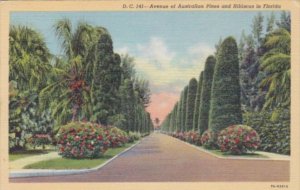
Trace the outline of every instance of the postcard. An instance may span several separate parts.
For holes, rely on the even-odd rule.
[[[0,145],[1,190],[36,189],[214,189],[222,190],[245,189],[275,190],[279,189],[296,190],[300,189],[299,108],[299,64],[300,3],[296,1],[189,1],[105,1],[4,1],[0,3],[0,17],[1,113]]]

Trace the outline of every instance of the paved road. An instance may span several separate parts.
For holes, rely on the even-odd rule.
[[[243,160],[234,160],[220,159],[210,155],[173,138],[162,134],[153,134],[148,137],[144,138],[142,142],[107,165],[97,171],[84,174],[62,176],[42,177],[37,177],[10,179],[11,182],[172,182],[176,181],[181,182],[187,182],[232,181],[255,181],[259,182],[264,181],[289,181],[289,161]]]

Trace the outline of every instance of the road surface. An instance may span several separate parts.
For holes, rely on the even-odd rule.
[[[243,160],[221,159],[206,153],[184,143],[172,137],[162,134],[154,133],[142,140],[140,144],[131,149],[97,171],[83,174],[61,176],[41,177],[18,178],[10,179],[10,182],[210,182],[214,181],[223,182],[244,182],[254,181],[258,182],[277,181],[289,181],[289,161],[257,160]]]

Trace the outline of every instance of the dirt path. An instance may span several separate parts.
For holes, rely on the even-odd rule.
[[[99,170],[95,172],[77,175],[58,176],[48,177],[36,177],[28,178],[10,179],[11,182],[170,182],[174,181],[183,182],[230,181],[289,181],[289,161],[276,161],[254,160],[229,160],[217,158],[190,146],[171,137],[161,134],[155,133],[143,139],[141,143],[121,156]]]

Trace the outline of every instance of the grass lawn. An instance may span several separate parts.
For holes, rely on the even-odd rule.
[[[254,152],[255,153],[248,153],[240,155],[234,155],[226,153],[224,153],[219,150],[212,150],[204,149],[210,152],[219,156],[226,157],[244,157],[259,158],[268,158],[267,156],[259,154]]]
[[[9,153],[9,161],[13,161],[23,158],[31,156],[33,156],[49,153],[51,151],[55,151],[53,150],[41,150],[37,149],[35,150],[29,150],[19,151],[11,153]]]
[[[87,169],[95,167],[105,162],[109,159],[123,151],[127,148],[131,146],[136,143],[129,143],[124,146],[125,147],[115,148],[111,148],[107,150],[103,156],[104,157],[93,159],[74,159],[58,158],[50,160],[38,162],[33,164],[28,165],[23,168],[28,169]]]

